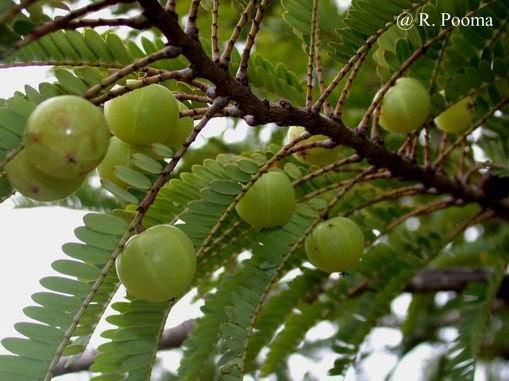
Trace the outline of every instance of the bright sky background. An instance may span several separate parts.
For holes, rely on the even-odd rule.
[[[18,335],[12,325],[17,322],[27,320],[21,310],[32,303],[29,295],[42,289],[38,279],[55,273],[50,266],[51,261],[65,257],[60,248],[63,243],[76,240],[73,234],[74,228],[81,225],[84,212],[56,207],[45,207],[33,209],[15,209],[12,200],[0,204],[0,230],[2,234],[2,252],[3,260],[0,269],[0,289],[3,295],[3,307],[0,316],[0,338]],[[0,70],[0,98],[7,98],[17,90],[22,91],[25,83],[35,87],[42,81],[50,81],[52,77],[46,68],[33,67]],[[297,381],[302,379],[308,370],[321,380],[337,380],[339,377],[327,377],[327,371],[336,357],[328,351],[317,361],[294,355],[290,359],[293,379]],[[393,380],[418,380],[421,372],[422,360],[431,354],[430,347],[419,347],[414,355],[410,356],[402,362]],[[366,364],[366,380],[373,381],[382,380],[395,363],[395,357],[387,353],[379,352],[371,355]],[[168,321],[168,327],[174,326],[187,319],[198,316],[199,312],[199,305],[190,305],[188,296],[175,307]],[[397,331],[389,329],[377,329],[372,334],[368,344],[370,348],[377,349],[396,345],[401,338]],[[317,338],[325,338],[334,333],[329,323],[321,323],[310,332],[308,337]],[[180,357],[174,350],[163,355],[163,363],[169,369],[176,369]],[[243,125],[225,136],[229,140],[239,140],[245,137],[247,127]],[[393,305],[399,314],[404,314],[410,298],[404,295]],[[85,373],[59,377],[58,381],[88,381],[89,375]],[[206,136],[216,135],[224,128],[225,122],[218,121],[204,132]],[[336,0],[342,8],[349,4],[350,0]],[[356,380],[351,371],[344,380],[351,381]],[[95,337],[91,346],[97,346],[100,341]],[[4,349],[0,347],[0,353],[7,353]]]

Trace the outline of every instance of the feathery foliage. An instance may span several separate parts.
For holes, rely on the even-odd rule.
[[[50,265],[59,275],[40,279],[44,290],[31,295],[35,305],[23,309],[28,320],[14,325],[20,336],[0,341],[8,354],[0,354],[0,379],[16,381],[49,381],[56,375],[89,369],[91,380],[239,380],[274,375],[280,380],[293,378],[288,359],[296,353],[313,358],[313,354],[325,349],[336,356],[329,375],[343,375],[350,369],[362,368],[371,350],[371,333],[386,325],[401,332],[403,340],[390,351],[397,356],[391,376],[418,345],[425,343],[437,350],[430,376],[448,380],[473,379],[479,362],[490,374],[507,365],[508,302],[509,202],[508,198],[509,4],[506,0],[390,1],[354,0],[344,9],[332,0],[155,1],[103,0],[93,1],[0,1],[0,76],[45,66],[51,77],[34,88],[28,85],[0,100],[0,203],[11,199],[17,207],[35,208],[50,204],[90,211],[74,232],[78,241],[63,244],[63,257]],[[33,110],[43,101],[63,94],[85,98],[102,110],[107,101],[152,84],[164,85],[184,106],[178,118],[193,118],[195,127],[181,147],[168,147],[164,141],[135,149],[128,164],[115,166],[112,172],[125,187],[91,173],[78,191],[66,199],[43,204],[16,194],[4,168],[24,147],[25,126]],[[171,369],[154,372],[164,336],[180,297],[159,304],[140,300],[121,289],[122,301],[111,302],[120,285],[114,265],[130,238],[158,224],[174,225],[190,238],[197,257],[192,303],[204,301],[191,332],[188,324],[176,328],[182,360]],[[306,256],[305,240],[322,221],[343,216],[355,222],[367,239],[361,261],[341,273],[332,275],[314,268]],[[274,170],[291,180],[297,202],[290,220],[275,227],[256,228],[244,221],[235,209],[262,175]],[[401,76],[419,80],[430,94],[431,108],[425,124],[409,134],[392,133],[379,127],[385,95]],[[434,117],[465,97],[472,99],[472,122],[457,134],[445,133],[434,127]],[[335,331],[330,338],[315,340],[311,330],[325,320]],[[405,292],[413,294],[404,317],[391,308]],[[288,126],[302,126],[308,132],[292,142],[285,138]],[[440,333],[443,327],[456,327],[459,336],[451,340]],[[96,328],[103,318],[112,326],[101,332]],[[99,335],[106,341],[95,349],[93,335]],[[269,198],[281,190],[264,189],[262,195]],[[172,123],[161,121],[161,128],[178,128]],[[458,18],[444,23],[444,13]],[[266,205],[252,205],[261,215]],[[422,15],[429,16],[429,24],[420,22]],[[411,16],[413,25],[400,24]],[[441,291],[450,291],[444,303]]]

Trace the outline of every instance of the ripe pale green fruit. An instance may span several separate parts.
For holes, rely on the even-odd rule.
[[[106,121],[100,109],[90,102],[80,97],[71,95],[64,95],[51,98],[43,102],[36,107],[30,116],[27,123],[24,141],[27,158],[40,170],[53,177],[67,179],[82,177],[92,170],[100,163],[107,151],[110,135]]]
[[[114,172],[115,166],[122,166],[129,167],[133,151],[132,146],[113,136],[110,141],[107,153],[102,161],[97,168],[98,173],[101,179],[110,181],[125,189],[128,185],[117,177]]]
[[[125,142],[136,145],[149,146],[154,143],[166,144],[170,141],[175,127],[178,121],[178,106],[177,101],[171,91],[165,87],[157,84],[153,84],[145,87],[140,88],[106,102],[104,107],[106,119],[113,134]]]
[[[347,271],[357,264],[360,260],[364,251],[364,236],[357,224],[348,218],[340,217],[336,217],[320,223],[305,240],[305,250],[309,261],[315,266],[321,270],[329,273]]]
[[[192,131],[194,127],[194,120],[190,117],[186,117],[182,118],[179,118],[177,123],[175,129],[172,129],[172,134],[166,144],[168,146],[174,150],[178,150]],[[179,101],[178,103],[178,110],[183,111],[188,110],[187,106]]]
[[[242,219],[254,227],[259,228],[268,228],[283,225],[289,221],[293,213],[295,205],[295,191],[288,177],[284,173],[274,171],[262,175],[250,189],[244,195],[238,203],[236,207],[237,212]]]
[[[417,80],[412,78],[399,78],[394,85],[388,90],[383,99],[380,112],[380,118],[379,122],[382,128],[390,132],[407,133],[414,131],[421,127],[426,120],[430,111],[430,107],[431,103],[429,94],[425,87]]]
[[[188,236],[177,227],[170,225],[158,225],[150,228],[145,231],[130,238],[116,262],[116,268],[119,278],[130,294],[139,299],[149,302],[163,302],[182,295],[188,290],[192,283],[196,267],[196,257],[193,245]]]
[[[321,148],[313,148],[294,154],[297,159],[308,164],[318,166],[323,166],[338,160],[343,156],[341,153],[341,147],[336,147],[331,149]],[[291,126],[288,131],[287,137],[288,139],[288,143],[290,143],[300,136],[305,131],[305,127]],[[324,135],[314,135],[297,144],[297,146],[304,144],[328,139],[328,137]]]
[[[444,111],[434,119],[435,125],[442,131],[450,133],[458,133],[463,131],[471,125],[473,117],[473,103],[472,98],[468,97],[461,100]]]
[[[18,191],[25,196],[37,201],[47,202],[54,201],[64,198],[75,192],[85,180],[85,176],[68,179],[57,179],[46,174],[38,169],[27,159],[25,150],[19,153],[5,166],[7,177],[11,185]]]

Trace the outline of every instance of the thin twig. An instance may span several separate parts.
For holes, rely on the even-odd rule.
[[[315,39],[317,36],[316,32],[318,20],[317,16],[318,12],[318,0],[313,0],[312,11],[312,19],[311,24],[310,39],[308,51],[308,58],[306,80],[306,108],[311,109],[313,101],[312,97],[313,85],[313,69],[315,53]]]
[[[219,8],[220,0],[213,0],[212,18],[211,27],[211,39],[212,55],[212,59],[214,62],[218,62],[220,58],[220,52],[218,38],[218,28]]]
[[[91,87],[86,91],[84,97],[88,99],[92,98],[98,94],[99,92],[113,84],[122,78],[152,63],[163,59],[174,58],[180,55],[182,49],[171,46],[167,46],[162,49],[138,60],[129,65],[126,66],[107,77],[98,84]]]
[[[17,62],[8,63],[4,63],[0,64],[0,69],[5,69],[21,67],[46,66],[56,66],[81,67],[90,67],[112,69],[118,69],[124,67],[124,65],[117,63],[112,63],[85,61],[61,60],[47,60],[43,61]]]
[[[284,157],[288,155],[288,151],[302,141],[310,137],[309,132],[304,132],[294,140],[287,144],[282,148],[262,166],[258,170],[255,174],[252,175],[248,183],[243,186],[241,190],[236,196],[233,201],[229,204],[210,231],[197,253],[197,257],[200,258],[205,254],[205,249],[213,239],[214,236],[219,230],[228,216],[233,210],[243,196],[256,182],[263,174],[267,173],[272,166]]]
[[[123,26],[132,28],[140,30],[149,28],[150,24],[145,17],[140,15],[135,17],[129,18],[123,18],[105,19],[101,18],[97,19],[91,19],[73,20],[68,22],[64,27],[66,29],[75,29],[89,27],[93,28],[98,27],[112,27]]]
[[[236,78],[241,82],[247,84],[247,72],[251,51],[254,45],[256,36],[259,30],[264,14],[266,8],[272,0],[262,0],[257,9],[256,15],[252,22],[251,26],[246,42],[241,59],[240,65],[236,75]]]
[[[393,221],[388,225],[387,229],[391,230],[400,224],[404,222],[410,218],[425,214],[428,214],[441,209],[451,206],[455,203],[454,199],[450,197],[440,200],[435,201],[425,205],[420,206],[398,218]]]
[[[318,80],[319,85],[320,93],[324,92],[326,88],[325,81],[325,77],[321,60],[320,41],[320,16],[318,11],[316,15],[317,21],[317,27],[315,30],[315,63]],[[325,114],[330,116],[331,111],[331,107],[329,102],[327,98],[323,105]]]
[[[198,36],[198,30],[196,26],[196,22],[198,15],[199,7],[201,0],[192,0],[188,14],[188,17],[185,32],[189,35],[193,36],[195,38],[199,37]]]
[[[113,89],[106,93],[91,99],[91,102],[97,105],[102,104],[112,99],[127,93],[133,90],[137,89],[156,83],[160,83],[166,80],[171,79],[179,80],[185,82],[186,82],[193,76],[192,70],[188,69],[181,69],[183,70],[171,71],[164,71],[156,75],[151,76],[142,78],[138,80],[133,83],[127,83],[123,86]]]
[[[341,93],[338,101],[335,108],[332,118],[338,120],[340,119],[342,114],[346,98],[348,95],[352,86],[354,80],[360,69],[368,54],[366,53],[362,54],[354,65],[349,76],[345,85]]]
[[[304,176],[294,181],[293,184],[294,187],[298,186],[312,179],[322,175],[326,173],[333,172],[337,172],[346,165],[359,162],[361,160],[360,155],[354,154],[346,158],[341,159],[311,172]]]
[[[70,12],[65,16],[57,18],[54,20],[37,27],[23,39],[17,42],[9,49],[0,53],[0,60],[36,40],[52,32],[63,29],[72,21],[87,14],[92,13],[117,3],[127,3],[135,1],[133,0],[100,0],[96,2],[89,4],[83,7]]]
[[[242,29],[247,22],[254,6],[257,0],[250,0],[248,4],[242,13],[227,43],[226,47],[221,56],[219,61],[222,66],[227,67],[229,64],[231,58],[231,54],[234,48],[234,46],[240,35]]]
[[[0,162],[0,169],[3,169],[8,162],[10,161],[19,153],[24,149],[24,145],[25,144],[21,143],[19,145],[5,155],[3,159]]]
[[[382,202],[399,198],[406,196],[411,196],[424,193],[426,189],[420,184],[400,188],[389,191],[382,195],[373,198],[353,208],[344,214],[347,217],[353,214],[357,211]]]

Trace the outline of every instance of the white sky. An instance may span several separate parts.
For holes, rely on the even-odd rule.
[[[60,248],[65,242],[76,241],[73,232],[74,228],[81,225],[84,212],[56,207],[48,207],[32,209],[15,209],[11,200],[0,204],[0,224],[3,264],[0,268],[0,288],[3,294],[3,308],[0,314],[0,338],[18,335],[12,327],[15,322],[26,320],[21,309],[31,304],[30,294],[43,290],[38,282],[40,278],[54,273],[50,266],[51,261],[65,257]],[[46,68],[34,68],[0,69],[0,98],[7,98],[17,90],[22,91],[25,83],[35,87],[41,82],[52,80]],[[327,377],[327,371],[334,361],[335,355],[327,351],[318,362],[295,355],[290,358],[293,379],[297,381],[302,379],[305,373],[309,371],[320,380],[338,380],[338,377]],[[420,380],[422,360],[431,355],[431,349],[427,347],[419,347],[414,356],[409,356],[399,367],[393,380]],[[395,362],[395,356],[380,352],[370,356],[366,363],[365,371],[369,381],[382,381]],[[167,326],[172,327],[189,318],[199,316],[199,305],[190,305],[188,296],[171,313]],[[400,334],[396,330],[378,329],[373,332],[369,341],[369,347],[381,350],[386,345],[396,345],[400,339]],[[308,338],[329,337],[333,332],[329,323],[321,323],[309,333]],[[176,369],[180,356],[174,351],[166,353],[162,358],[164,365],[169,369]],[[232,132],[228,132],[225,138],[231,141],[243,139],[248,128],[244,124]],[[58,381],[86,381],[90,378],[86,373],[61,376]],[[222,129],[219,121],[205,131],[205,136],[217,136]],[[409,298],[404,295],[395,305],[401,315],[405,311]],[[355,381],[354,372],[349,372],[344,381]],[[336,0],[339,6],[346,7],[350,0]],[[100,340],[93,338],[92,346],[97,346]],[[1,346],[0,353],[7,353]]]

